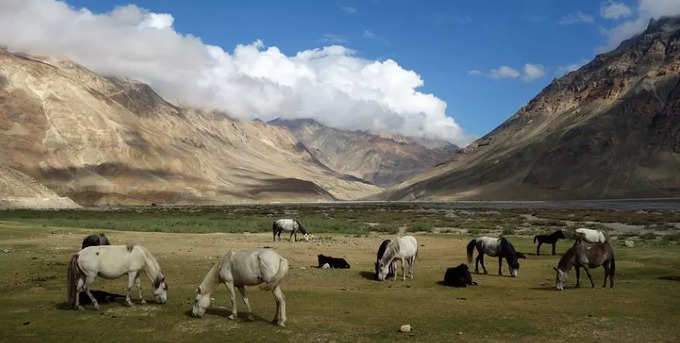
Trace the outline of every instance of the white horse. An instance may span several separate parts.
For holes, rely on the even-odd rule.
[[[237,304],[235,298],[234,287],[238,288],[248,312],[248,319],[253,320],[251,308],[249,303],[245,286],[252,286],[264,283],[263,290],[272,290],[277,306],[277,311],[273,321],[280,326],[285,326],[286,318],[286,306],[285,297],[281,289],[280,285],[289,268],[287,260],[272,250],[258,248],[255,249],[231,250],[219,261],[209,271],[198,288],[192,311],[192,315],[199,318],[203,316],[211,301],[211,294],[219,283],[224,283],[229,291],[232,307],[232,311],[228,318],[234,320],[237,315]]]
[[[405,261],[409,262],[409,275],[412,280],[414,278],[415,270],[415,262],[418,252],[418,245],[416,239],[412,236],[403,236],[390,241],[384,253],[376,264],[377,279],[381,281],[385,280],[395,259],[400,259],[401,263],[402,277],[404,281],[406,279],[405,268]],[[394,268],[394,280],[396,280],[397,275],[396,268]]]
[[[602,231],[598,230],[583,228],[579,228],[574,231],[578,237],[586,242],[591,243],[606,243],[607,239],[606,235]]]
[[[279,240],[282,240],[280,236],[282,232],[290,232],[290,236],[289,240],[292,240],[295,236],[295,241],[297,241],[297,232],[303,233],[303,239],[308,242],[309,236],[305,229],[299,221],[295,219],[278,219],[273,223],[272,228],[273,235],[273,239],[275,242],[278,235]]]
[[[79,294],[84,291],[90,299],[95,308],[99,310],[99,305],[90,291],[90,286],[98,276],[108,279],[115,279],[125,274],[129,275],[126,297],[126,304],[133,306],[130,295],[132,287],[136,283],[142,304],[144,304],[141,283],[139,279],[140,271],[144,271],[152,283],[154,301],[163,304],[167,301],[167,283],[159,265],[154,256],[145,248],[139,245],[89,246],[72,256],[68,269],[68,301],[77,309],[83,309],[79,302]]]

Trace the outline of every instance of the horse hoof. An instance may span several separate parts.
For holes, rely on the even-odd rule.
[[[230,314],[228,317],[228,319],[233,320],[235,319],[235,315],[234,314]]]
[[[134,307],[135,305],[131,302],[126,302],[126,305],[129,307]]]
[[[251,314],[250,313],[247,317],[247,320],[250,321],[254,321],[255,319],[253,315]]]
[[[84,307],[79,305],[76,307],[75,308],[75,309],[80,311],[84,310]]]
[[[140,304],[144,305],[145,303],[146,305],[146,301],[142,299],[140,302]]]
[[[285,325],[286,327],[285,322],[281,321],[282,322],[277,322],[277,325],[281,327],[285,327]]]

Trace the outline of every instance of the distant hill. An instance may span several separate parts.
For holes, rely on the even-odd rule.
[[[327,127],[312,119],[296,119],[290,120],[276,119],[269,122],[269,124],[288,128],[316,159],[329,168],[339,173],[351,175],[371,182],[380,186],[387,186],[395,184],[453,158],[458,147],[446,141],[422,138],[415,138],[392,134],[344,130]]]
[[[453,160],[391,188],[374,198],[396,200],[427,199],[489,199],[493,200],[522,199],[585,199],[676,196],[680,195],[680,17],[669,17],[651,21],[645,32],[621,44],[616,50],[600,55],[579,69],[553,81],[532,100],[501,125],[457,154]]]
[[[223,114],[176,106],[159,97],[148,85],[135,81],[99,75],[71,61],[28,55],[0,50],[0,168],[0,200],[18,197],[67,197],[82,205],[131,204],[215,204],[245,201],[312,201],[361,198],[380,191],[379,187],[329,169],[316,160],[287,129],[260,122],[233,119]]]

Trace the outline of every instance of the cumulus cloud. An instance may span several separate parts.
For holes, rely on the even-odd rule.
[[[493,68],[486,72],[475,69],[467,71],[468,75],[477,76],[482,76],[494,79],[520,79],[526,82],[530,82],[545,76],[545,69],[543,65],[526,63],[521,71],[506,65],[503,65],[497,68]]]
[[[522,78],[525,81],[529,82],[540,78],[544,76],[545,74],[545,70],[543,65],[539,64],[529,64],[529,63],[524,65],[524,72]]]
[[[632,14],[632,10],[628,6],[623,3],[617,2],[611,0],[602,4],[601,8],[600,13],[603,18],[610,19],[617,19],[627,17]]]
[[[357,13],[357,9],[353,7],[349,6],[343,6],[342,5],[341,10],[348,14],[353,14]]]
[[[604,45],[597,48],[597,51],[602,52],[610,50],[614,48],[624,40],[642,32],[652,18],[658,19],[659,17],[666,16],[680,15],[680,1],[676,0],[639,0],[636,14],[634,18],[623,22],[609,29],[601,30],[608,40]]]
[[[418,91],[424,82],[416,72],[405,69],[393,60],[369,60],[358,57],[351,49],[336,45],[301,51],[291,56],[284,55],[276,46],[267,46],[261,41],[238,45],[231,51],[225,51],[222,47],[206,44],[198,37],[176,32],[173,27],[173,18],[171,14],[153,13],[133,5],[118,7],[108,13],[94,13],[86,9],[75,9],[62,2],[51,0],[2,0],[0,4],[0,42],[11,50],[36,52],[69,58],[103,74],[123,76],[147,82],[163,96],[193,106],[218,109],[236,117],[270,119],[279,116],[290,118],[314,118],[329,125],[340,128],[388,131],[409,135],[441,138],[465,146],[471,139],[451,117],[446,115],[446,103],[432,94]]]
[[[580,11],[573,13],[571,13],[561,18],[558,23],[561,25],[568,25],[578,23],[592,23],[594,22],[594,18],[590,15],[585,14]]]

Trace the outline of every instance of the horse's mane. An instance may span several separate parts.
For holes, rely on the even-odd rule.
[[[145,257],[147,264],[148,268],[156,275],[153,281],[154,287],[158,287],[159,283],[163,281],[164,277],[159,264],[155,257],[144,247],[140,245],[136,244],[129,244],[126,246],[132,246],[132,249],[137,248],[142,252]],[[132,250],[129,247],[128,250]]]
[[[570,267],[569,262],[574,259],[576,252],[577,245],[581,243],[578,240],[572,247],[568,249],[560,259],[558,263],[558,268],[562,270],[567,269],[565,268]]]
[[[377,255],[377,259],[380,260],[383,256],[387,247],[391,241],[389,240],[384,240],[381,244],[378,251]]]
[[[514,247],[506,238],[502,237],[500,239],[500,251],[505,251],[509,252],[513,255],[517,254],[516,253],[516,249],[515,251]]]
[[[294,220],[298,225],[299,231],[303,234],[307,234],[307,233],[302,224],[299,220],[295,219]]]
[[[399,253],[400,246],[399,245],[398,239],[393,239],[395,240],[390,240],[386,247],[386,248],[383,255],[379,260],[387,265],[384,261],[390,262],[394,257],[395,255]]]

